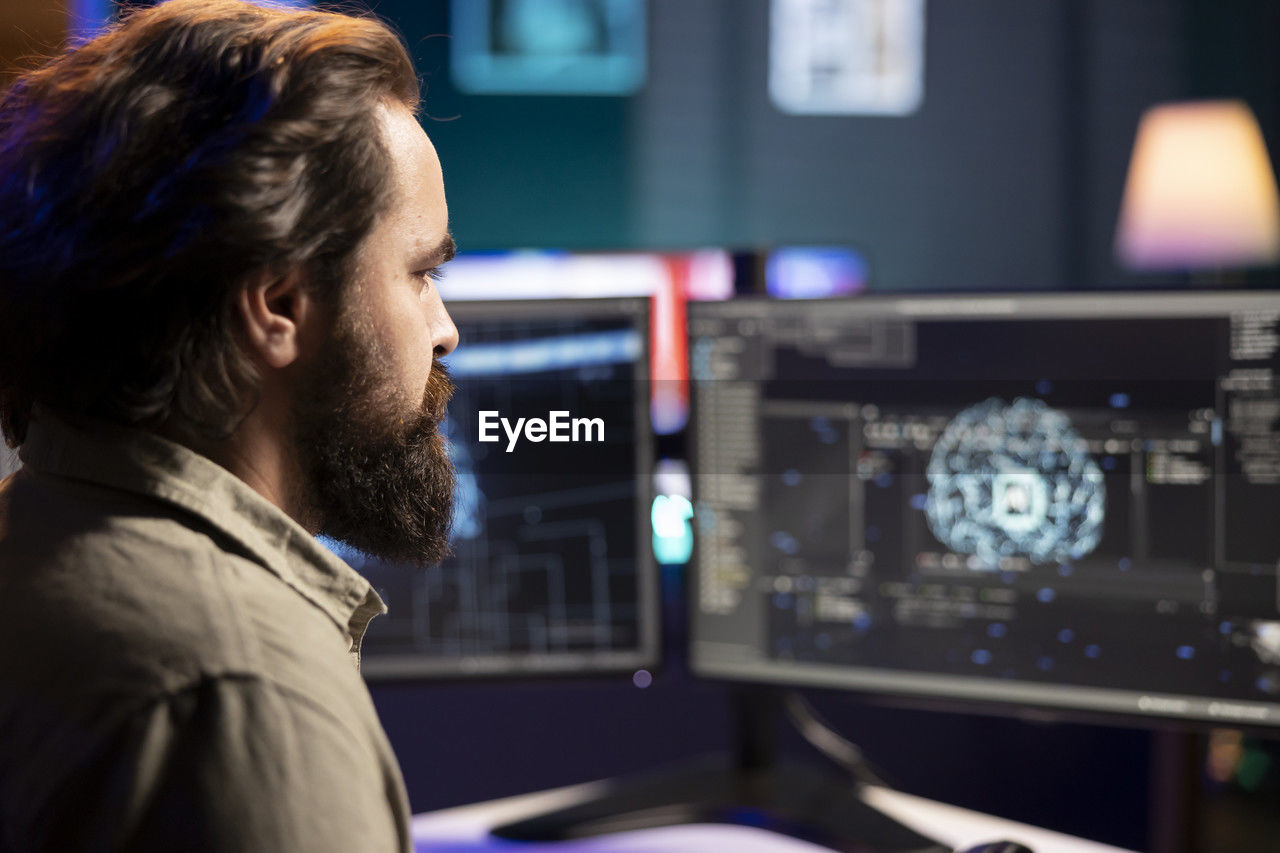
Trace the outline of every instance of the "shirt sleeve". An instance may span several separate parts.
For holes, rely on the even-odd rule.
[[[39,851],[236,851],[240,853],[295,851],[402,851],[404,842],[378,774],[367,769],[368,753],[356,734],[311,699],[255,677],[210,678],[156,702],[128,717],[89,759],[56,788],[30,826],[32,843],[23,849]]]

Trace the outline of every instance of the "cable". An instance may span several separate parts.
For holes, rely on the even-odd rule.
[[[806,698],[796,691],[788,691],[785,696],[784,705],[787,716],[808,743],[851,774],[856,783],[886,787],[892,787],[876,772],[859,747],[835,731],[818,714]]]

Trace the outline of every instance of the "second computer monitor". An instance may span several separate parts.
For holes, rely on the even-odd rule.
[[[1264,725],[1280,725],[1280,324],[1280,295],[1213,293],[724,303],[690,307],[697,543],[691,661],[700,673],[737,679],[847,688],[887,694]]]

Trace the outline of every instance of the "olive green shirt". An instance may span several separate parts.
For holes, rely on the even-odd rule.
[[[148,433],[101,425],[76,429],[38,410],[20,454],[24,467],[0,482],[0,851],[136,850],[141,851],[410,851],[409,810],[402,776],[358,670],[360,640],[370,619],[386,609],[370,584],[247,484],[203,456]]]

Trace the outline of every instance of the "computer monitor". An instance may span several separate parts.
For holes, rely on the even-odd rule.
[[[462,344],[445,360],[457,389],[445,424],[458,476],[452,532],[454,554],[441,565],[422,570],[370,560],[334,544],[335,549],[367,576],[389,605],[389,614],[373,621],[363,642],[363,671],[369,679],[555,675],[631,671],[654,665],[659,652],[656,577],[648,527],[652,454],[648,393],[648,299],[627,298],[450,303]]]
[[[1280,295],[1265,293],[1146,293],[793,301],[749,300],[689,306],[696,548],[691,610],[691,667],[701,675],[740,681],[834,688],[971,703],[1266,727],[1280,724]]]

